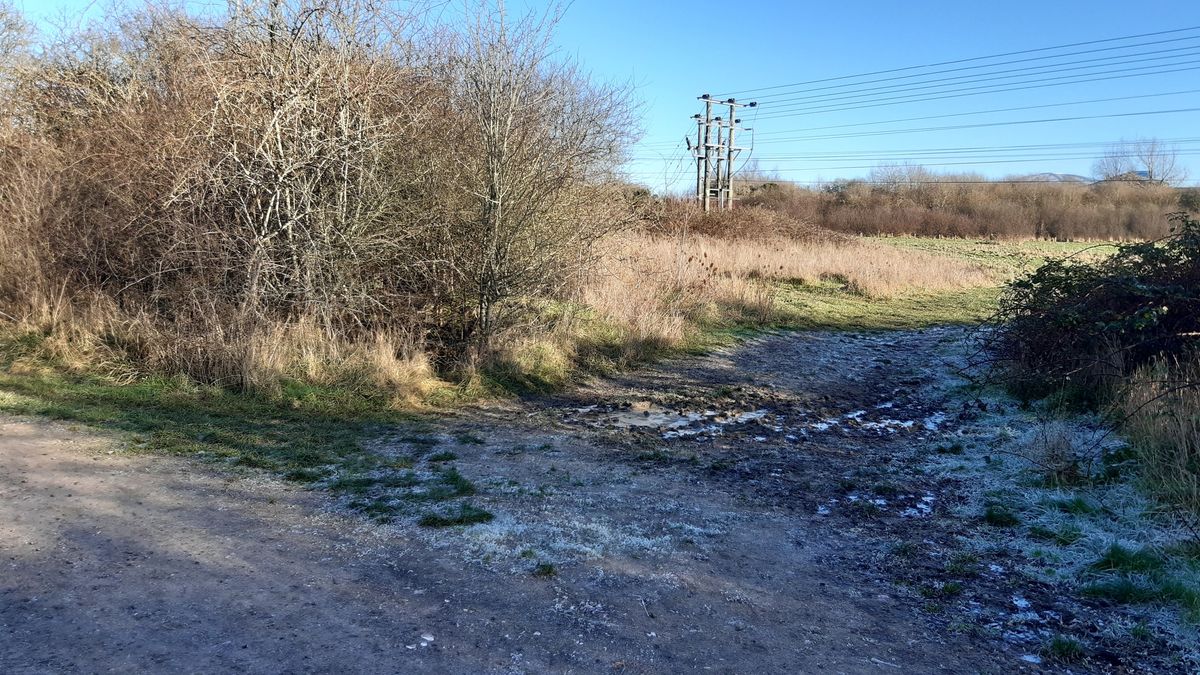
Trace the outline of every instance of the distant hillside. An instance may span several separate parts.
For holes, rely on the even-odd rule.
[[[1068,183],[1089,183],[1093,182],[1091,178],[1075,174],[1063,174],[1047,172],[1018,176],[1018,180],[1047,182]]]

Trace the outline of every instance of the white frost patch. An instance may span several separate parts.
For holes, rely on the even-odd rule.
[[[941,425],[946,421],[947,417],[945,413],[941,412],[937,412],[927,417],[923,423],[924,428],[929,431],[937,431]]]
[[[906,508],[899,513],[903,517],[913,518],[930,516],[933,511],[933,506],[936,499],[932,493],[926,492],[920,499],[920,500],[911,507]]]
[[[568,518],[550,518],[534,522],[521,522],[509,514],[501,514],[490,522],[471,526],[454,533],[431,533],[431,543],[437,547],[459,547],[469,559],[496,558],[518,558],[524,551],[531,550],[550,560],[562,560],[578,558],[595,559],[610,553],[634,550],[652,552],[665,552],[671,548],[672,538],[668,536],[649,537],[632,527],[623,527],[599,520],[576,520]]]

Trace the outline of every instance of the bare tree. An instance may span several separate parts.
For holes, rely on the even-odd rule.
[[[1170,185],[1177,184],[1187,179],[1187,171],[1178,160],[1178,146],[1165,143],[1157,139],[1150,138],[1131,141],[1123,141],[1108,148],[1100,159],[1094,164],[1093,171],[1097,177],[1104,180],[1125,180]]]
[[[444,259],[452,278],[445,281],[460,303],[459,328],[474,344],[478,356],[486,355],[496,334],[528,316],[528,302],[534,298],[559,297],[587,268],[593,242],[622,221],[608,208],[623,189],[615,173],[631,135],[629,93],[623,88],[594,84],[571,63],[556,57],[549,41],[559,14],[528,15],[512,20],[501,9],[483,5],[473,26],[451,46],[444,81],[448,83],[455,141],[430,159],[440,166],[440,184],[452,193],[442,203],[457,205],[447,216],[453,228],[432,259]]]

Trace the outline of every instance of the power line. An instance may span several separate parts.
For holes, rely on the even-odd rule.
[[[1124,56],[1120,58],[1105,58],[1004,70],[980,74],[942,78],[899,84],[884,85],[859,89],[846,89],[834,92],[805,96],[786,98],[770,102],[772,106],[783,103],[798,104],[802,102],[816,103],[866,97],[899,91],[915,91],[1001,80],[1008,80],[1071,71],[1087,70],[1117,65],[1169,60],[1195,56],[1200,45],[1168,50],[1169,55],[1146,58],[1135,58],[1164,52],[1152,52]],[[1177,65],[1173,63],[1164,63],[1146,67],[1163,67]],[[1099,73],[1078,73],[1072,76],[1087,76]],[[1090,63],[1090,65],[1076,65],[1081,63]],[[1025,73],[1020,75],[1004,73]]]
[[[1092,50],[1088,50],[1024,59],[1019,59],[975,66],[940,70],[901,76],[882,78],[816,88],[799,89],[760,96],[759,101],[765,104],[779,97],[784,97],[799,93],[851,87],[874,83],[891,82],[940,74],[992,68],[998,66],[1062,58],[1072,56],[1104,52],[1196,40],[1200,39],[1200,35],[1124,45]],[[1160,50],[1135,54],[1115,55],[1107,58],[1123,58],[1174,50]],[[1052,67],[1057,64],[1048,64],[1040,68]],[[984,75],[988,73],[978,73],[967,77]],[[1065,63],[1056,65],[1068,65]]]
[[[1099,119],[1104,119],[1184,113],[1200,111],[1200,107],[1186,108],[1092,115],[997,122],[902,129],[884,130],[868,132],[803,136],[784,139],[773,139],[772,142],[787,142],[807,140],[818,140],[872,136],[880,136],[913,133],[1008,126]]]
[[[862,73],[749,89],[722,93],[717,96],[734,96],[798,86],[850,79],[862,77],[908,71],[946,65],[951,65],[1026,54],[1099,44],[1200,30],[1200,26],[1182,28],[1081,42],[973,57]]]
[[[907,149],[865,150],[841,151],[837,153],[820,153],[795,155],[799,157],[812,157],[824,154],[831,154],[836,156],[859,155],[904,154],[937,153],[967,153],[990,152],[1023,151],[1098,147],[1123,146],[1119,143],[1115,144],[1111,141],[1060,143],[992,146],[962,146],[935,148]],[[1172,145],[1200,143],[1200,137],[1155,139],[1162,143]]]
[[[776,130],[759,133],[755,136],[763,136],[766,142],[770,142],[771,137],[783,134],[792,134],[811,131],[821,131],[863,127],[906,122],[953,118],[996,113],[1023,111],[1080,105],[1152,98],[1200,93],[1200,89],[1190,89],[1177,91],[1073,101],[1029,106],[1020,106],[935,115],[922,116],[865,122]],[[642,144],[638,147],[648,151],[658,147],[670,147],[678,145],[676,142],[664,141]]]
[[[1047,156],[1011,158],[992,160],[984,160],[933,162],[923,162],[920,166],[962,166],[993,165],[1011,163],[1023,163],[1031,161],[1081,160],[1099,160],[1105,158],[1101,156],[1065,156],[1061,157]],[[878,168],[878,164],[867,164],[865,165],[813,167],[803,166],[802,169],[806,171],[834,171],[868,169]],[[1193,152],[1179,152],[1176,156],[1200,156],[1200,151]]]
[[[903,122],[928,120],[1007,112],[1021,111],[1078,105],[1110,102],[1200,93],[1200,89],[1178,91],[1074,101],[1030,106],[1022,106],[936,115],[923,116],[876,121],[772,131],[762,134],[768,137],[779,134],[847,128],[851,128]]]
[[[1143,184],[1147,181],[1134,178],[1128,179],[1105,179],[1101,181],[1057,181],[1033,178],[1019,179],[993,179],[959,180],[948,178],[926,180],[903,180],[904,185],[973,185],[1018,184],[1063,185],[1078,185],[1084,187],[1098,183],[1132,183]],[[796,181],[783,179],[783,182],[800,187],[822,187],[842,183],[852,183],[857,185],[878,186],[890,186],[896,183],[888,181],[874,181],[859,179],[839,179],[804,181]],[[782,171],[797,171],[793,170],[785,169]]]
[[[871,162],[875,164],[913,163],[918,164],[945,161],[968,160],[982,162],[994,160],[1016,160],[1025,161],[1048,160],[1099,159],[1096,149],[1073,152],[1035,152],[1030,154],[1010,153],[983,153],[977,154],[965,153],[894,155],[861,155],[850,157],[845,157],[834,155],[790,156],[766,156],[759,158],[764,161],[789,163],[822,161],[838,163],[861,162]],[[1189,156],[1200,154],[1200,148],[1183,148],[1171,153],[1176,156]],[[1117,151],[1101,155],[1105,157],[1136,157],[1138,153]]]
[[[774,112],[768,110],[763,119],[773,119],[887,106],[1008,92],[1076,84],[1191,71],[1200,69],[1198,66],[1149,72],[1139,72],[1123,75],[1113,75],[1105,77],[1087,77],[1083,79],[1076,79],[1079,75],[1029,80],[1025,83],[1014,83],[1028,86],[1008,86],[992,89],[989,85],[930,93],[945,94],[936,96],[908,95],[851,102],[856,105],[841,105],[800,108],[787,108]],[[1145,70],[1162,67],[1168,64],[1110,71],[1106,72],[1114,73]],[[1200,64],[1199,60],[1168,65],[1179,65]],[[1052,82],[1048,84],[1027,84],[1027,82]],[[1062,83],[1055,80],[1070,80]],[[1092,75],[1105,73],[1089,73]]]
[[[1117,151],[1097,156],[1095,150],[1072,152],[1038,152],[1018,155],[1014,153],[964,153],[892,155],[862,155],[844,158],[839,155],[803,155],[769,156],[760,158],[768,161],[785,163],[808,162],[819,160],[843,163],[873,161],[872,165],[902,163],[932,164],[952,161],[957,164],[976,163],[990,163],[1004,161],[1070,160],[1079,159],[1095,160],[1104,157],[1135,157],[1138,153]],[[1185,149],[1171,153],[1176,156],[1191,156],[1200,155],[1200,148]],[[838,168],[860,168],[858,167],[834,167]]]

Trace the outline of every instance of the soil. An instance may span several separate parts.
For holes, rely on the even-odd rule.
[[[119,440],[41,420],[0,419],[0,673],[217,672],[675,673],[1188,672],[1182,655],[1161,637],[1125,649],[1104,633],[1128,609],[1091,602],[1024,573],[1012,547],[964,547],[999,536],[977,517],[964,515],[977,486],[933,468],[939,446],[977,418],[981,403],[954,388],[952,361],[964,351],[964,331],[951,328],[861,335],[829,332],[765,335],[730,349],[592,383],[559,396],[492,405],[437,418],[431,431],[478,490],[472,503],[496,515],[493,521],[467,527],[421,528],[412,517],[380,525],[348,510],[327,492],[185,460],[128,453]],[[1077,636],[1086,654],[1068,664],[1041,650],[1051,635]],[[379,452],[401,452],[406,430],[397,429],[369,442]]]

